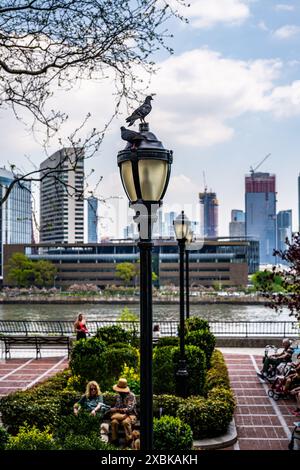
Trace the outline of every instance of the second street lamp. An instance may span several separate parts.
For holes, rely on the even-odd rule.
[[[185,353],[184,328],[184,322],[185,318],[184,311],[184,254],[186,242],[189,236],[190,228],[190,223],[189,219],[185,215],[183,210],[180,215],[174,220],[174,229],[179,248],[179,277],[180,299],[180,324],[179,328],[180,348],[180,358],[178,368],[176,375],[176,390],[177,394],[183,397],[187,397],[187,385],[188,373],[186,365]]]
[[[148,123],[142,123],[139,127],[140,135],[145,138],[140,140],[137,147],[135,143],[128,142],[125,149],[118,153],[118,162],[122,183],[130,203],[130,207],[134,209],[136,214],[134,220],[138,224],[139,234],[138,246],[140,250],[140,381],[141,385],[140,396],[141,450],[150,451],[153,447],[153,411],[152,362],[152,248],[152,226],[156,218],[156,211],[161,204],[169,182],[172,160],[172,151],[166,150],[156,136],[149,131]]]
[[[190,311],[189,292],[189,245],[192,243],[193,239],[193,235],[194,235],[192,231],[191,230],[188,234],[186,241],[185,252],[186,261],[185,259],[186,273],[186,308],[185,317],[187,320],[190,316]]]

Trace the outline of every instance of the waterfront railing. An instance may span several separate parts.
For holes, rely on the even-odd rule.
[[[298,337],[300,334],[300,327],[299,322],[295,321],[209,321],[211,332],[218,337],[237,337],[241,338],[256,337]],[[0,320],[0,335],[21,335],[59,335],[74,336],[74,322],[66,320],[57,321],[49,320]],[[138,336],[140,327],[139,322],[122,322],[115,320],[90,320],[87,325],[90,333],[93,336],[99,328],[114,325],[118,325],[127,330],[134,330]],[[177,336],[179,321],[155,321],[155,324],[159,324],[161,336]]]

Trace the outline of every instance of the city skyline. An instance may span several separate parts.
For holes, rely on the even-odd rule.
[[[170,183],[164,202],[170,212],[174,206],[183,204],[193,206],[196,214],[198,207],[198,193],[204,190],[203,171],[205,171],[208,189],[217,193],[219,204],[219,236],[227,235],[232,208],[244,210],[244,176],[270,152],[272,156],[261,166],[261,171],[273,173],[277,176],[277,211],[293,210],[293,231],[298,230],[298,177],[300,166],[298,162],[300,101],[300,63],[298,49],[300,30],[300,5],[294,0],[283,3],[271,0],[267,2],[248,0],[212,0],[209,9],[203,0],[192,0],[190,9],[183,12],[191,22],[187,25],[174,21],[168,26],[175,38],[169,40],[169,45],[174,48],[174,56],[161,51],[155,55],[158,71],[153,77],[148,90],[140,95],[139,102],[143,102],[144,94],[155,93],[152,112],[149,117],[150,128],[162,141],[165,146],[174,150],[174,160]],[[100,82],[84,82],[69,93],[58,91],[50,104],[61,103],[69,119],[62,133],[64,138],[80,123],[87,112],[92,114],[90,125],[102,128],[112,114],[115,100],[111,80]],[[124,144],[120,138],[120,127],[137,103],[130,103],[130,108],[122,107],[120,116],[112,122],[98,153],[91,159],[86,161],[86,174],[95,170],[88,181],[92,191],[100,177],[104,177],[97,189],[100,197],[124,197],[115,157]],[[3,165],[15,164],[24,171],[32,169],[31,161],[38,167],[45,157],[38,142],[39,135],[34,137],[8,111],[0,110],[2,120],[0,145]],[[109,218],[101,211],[101,233],[114,234]],[[49,154],[54,153],[59,147],[57,138],[49,144]],[[194,214],[188,214],[191,219],[195,219]]]

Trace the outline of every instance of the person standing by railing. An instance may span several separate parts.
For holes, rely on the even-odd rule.
[[[81,313],[79,313],[76,320],[74,324],[74,328],[76,333],[76,340],[82,339],[86,339],[86,336],[88,332],[88,330],[86,326],[86,321],[84,315]]]

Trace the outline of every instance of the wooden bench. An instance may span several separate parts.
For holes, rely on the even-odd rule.
[[[68,355],[69,358],[72,343],[72,339],[68,336],[49,336],[21,335],[1,335],[0,340],[4,342],[5,359],[11,358],[11,349],[30,349],[34,348],[36,351],[36,359],[41,358],[41,349],[51,349],[59,347],[67,347]]]

